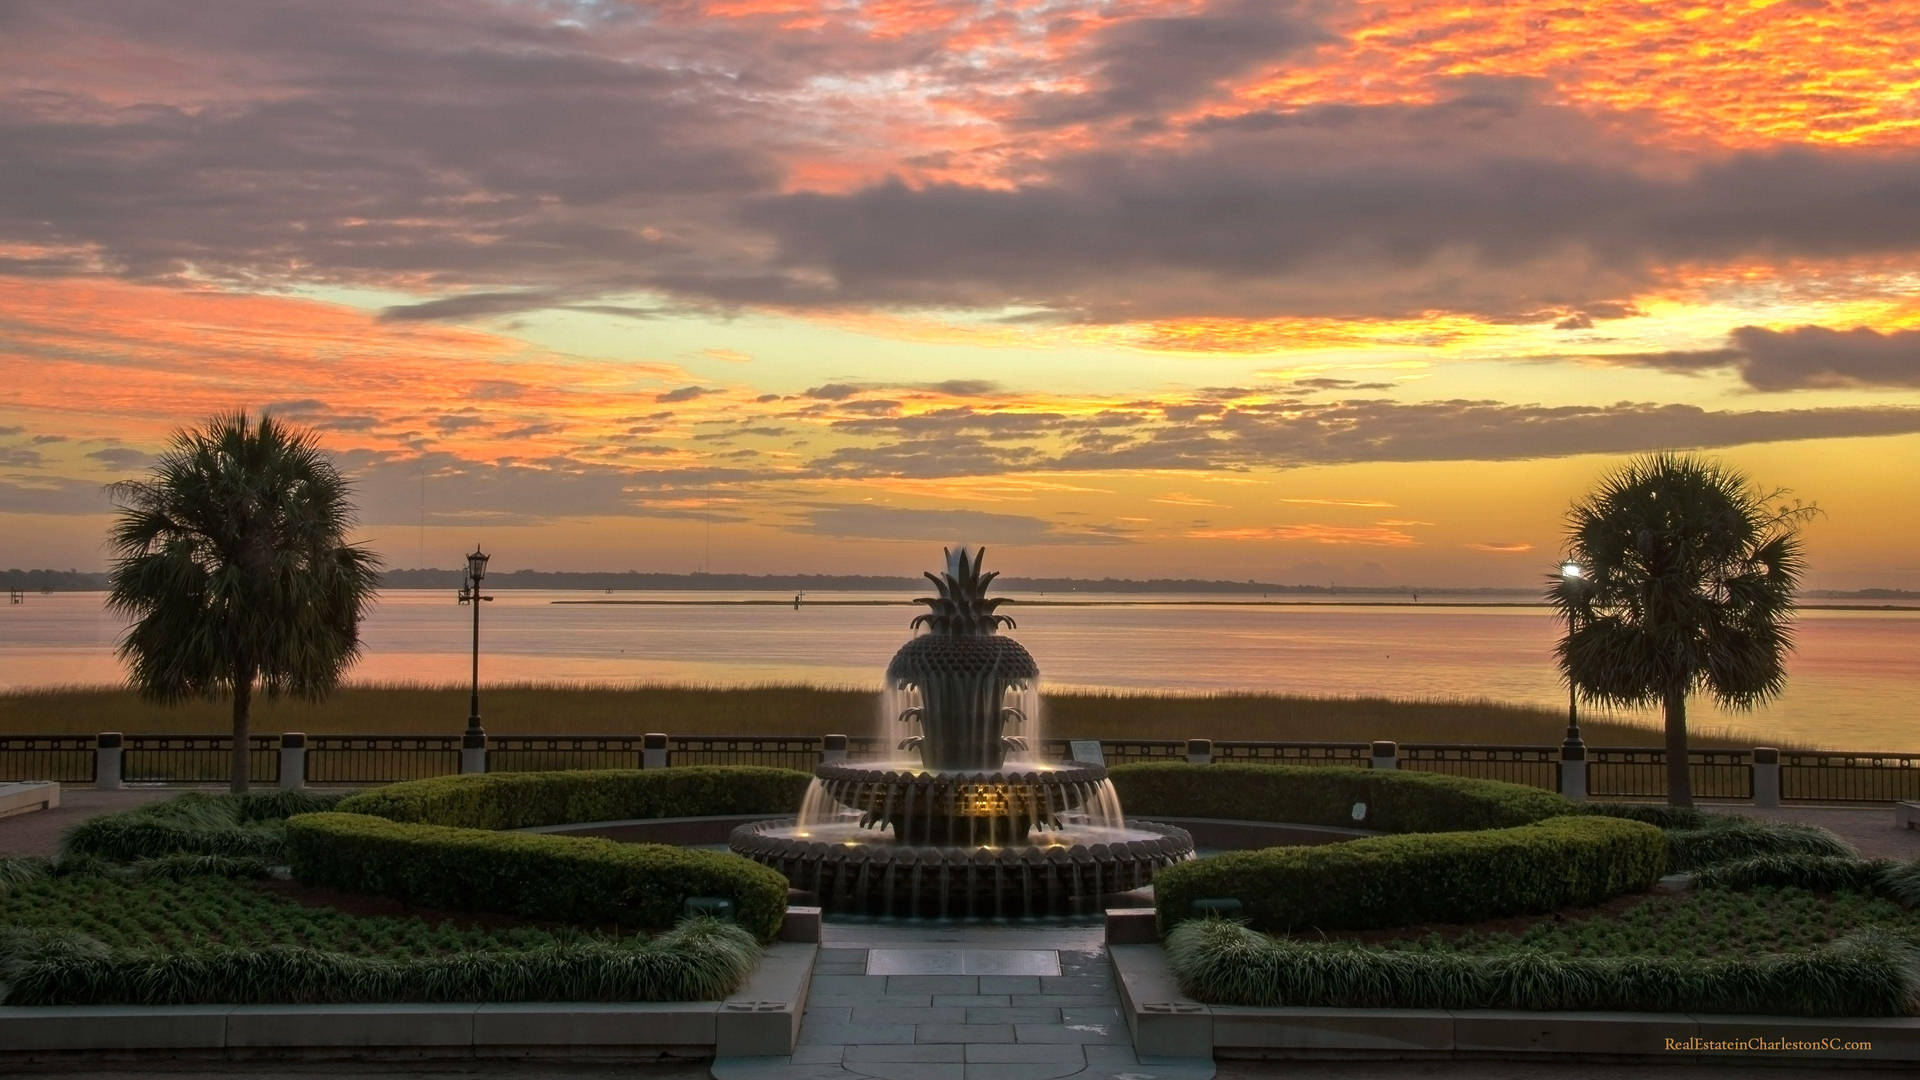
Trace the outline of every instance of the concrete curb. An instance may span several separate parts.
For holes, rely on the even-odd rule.
[[[1138,1055],[1245,1058],[1462,1059],[1627,1059],[1672,1062],[1750,1061],[1757,1064],[1834,1063],[1905,1065],[1920,1061],[1920,1017],[1842,1018],[1692,1014],[1219,1006],[1202,1003],[1182,994],[1158,945],[1117,945],[1109,948],[1122,1006]]]
[[[206,1058],[307,1057],[449,1058],[487,1057],[628,1058],[742,1056],[790,1053],[795,1045],[818,947],[810,943],[778,942],[766,947],[753,973],[735,994],[722,1002],[580,1003],[262,1005],[0,1007],[0,1061],[15,1063],[139,1052],[143,1060],[154,1055]]]
[[[57,808],[60,804],[60,783],[50,781],[42,782],[0,782],[0,818]]]

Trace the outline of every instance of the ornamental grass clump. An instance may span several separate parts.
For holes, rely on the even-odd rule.
[[[707,918],[692,918],[655,937],[549,945],[523,950],[472,951],[407,958],[348,955],[288,944],[254,948],[215,946],[166,951],[147,949],[111,951],[70,934],[44,933],[4,953],[8,983],[4,1003],[12,1005],[320,1004],[366,1002],[677,1001],[717,1000],[735,991],[752,969],[760,951],[752,936],[738,926]]]
[[[1760,887],[1794,887],[1817,892],[1851,891],[1866,892],[1878,891],[1883,874],[1897,865],[1891,860],[1793,852],[1768,854],[1709,865],[1694,872],[1694,883],[1697,888],[1725,889],[1745,892]]]
[[[1319,943],[1270,938],[1240,924],[1219,920],[1192,920],[1176,928],[1165,941],[1170,968],[1186,994],[1210,1003],[1252,1006],[1704,1012],[1818,1016],[1910,1016],[1920,1004],[1920,955],[1910,943],[1879,930],[1862,931],[1829,946],[1780,954],[1689,959],[1652,955],[1574,957],[1529,948],[1489,954],[1387,950],[1346,943]]]
[[[4,894],[14,886],[36,881],[49,875],[52,871],[52,865],[47,859],[37,856],[0,856],[0,896]]]
[[[291,791],[240,795],[215,795],[193,792],[126,811],[93,817],[69,829],[61,839],[63,857],[87,855],[123,862],[181,854],[255,858],[277,862],[284,859],[284,821],[290,815],[328,810],[342,797]]]
[[[1705,826],[1694,828],[1670,829],[1666,832],[1670,870],[1694,870],[1716,864],[1775,854],[1790,854],[1858,858],[1858,851],[1831,831],[1815,826],[1790,822],[1767,822],[1731,815],[1713,817]]]

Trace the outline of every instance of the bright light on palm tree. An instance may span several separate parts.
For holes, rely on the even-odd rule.
[[[115,484],[110,490],[120,512],[109,538],[115,554],[108,605],[133,620],[118,649],[141,696],[163,703],[231,693],[234,736],[232,790],[247,790],[251,699],[255,689],[313,700],[329,692],[359,653],[358,627],[377,588],[378,559],[345,539],[355,520],[349,488],[307,430],[290,428],[263,414],[256,423],[239,413],[214,417],[204,429],[178,432],[147,478]]]
[[[1584,697],[1619,706],[1662,706],[1665,720],[1670,803],[1689,806],[1692,800],[1687,764],[1686,699],[1691,692],[1705,691],[1727,708],[1748,709],[1775,697],[1786,684],[1785,660],[1793,645],[1791,619],[1803,564],[1799,527],[1817,508],[1781,502],[1784,491],[1762,492],[1743,475],[1714,461],[1686,455],[1659,454],[1638,458],[1608,476],[1570,509],[1566,523],[1570,558],[1548,588],[1548,599],[1567,617],[1570,629],[1557,650],[1562,669]]]

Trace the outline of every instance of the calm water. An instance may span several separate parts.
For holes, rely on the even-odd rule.
[[[1042,664],[1045,685],[1180,690],[1256,690],[1307,694],[1490,698],[1560,707],[1566,701],[1550,657],[1560,626],[1545,608],[1450,606],[1431,596],[1419,606],[1233,606],[1192,602],[1163,606],[1013,606],[1019,637]],[[750,606],[710,601],[770,598],[765,594],[603,594],[505,590],[482,611],[483,680],[636,681],[730,684],[786,682],[876,687],[886,661],[907,635],[908,606]],[[1781,738],[1850,749],[1920,750],[1920,611],[1813,611],[1802,612],[1788,692],[1755,716],[1722,717],[1703,701],[1694,713],[1704,724],[1722,720]],[[100,593],[30,594],[21,605],[0,606],[0,688],[118,682],[123,672],[111,652],[122,625],[102,609]],[[365,629],[367,652],[354,677],[382,681],[465,682],[471,611],[440,592],[388,591]],[[554,604],[555,600],[637,599],[709,601],[670,605]],[[875,594],[820,594],[808,600],[879,600]]]

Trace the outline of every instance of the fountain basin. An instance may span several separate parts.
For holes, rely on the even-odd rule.
[[[1120,827],[1069,825],[1043,833],[1044,842],[966,847],[912,844],[851,822],[802,827],[794,818],[749,823],[735,829],[728,844],[733,851],[782,872],[797,889],[812,892],[821,906],[832,910],[921,917],[1032,916],[1096,907],[1102,896],[1148,886],[1155,870],[1193,857],[1193,841],[1184,829],[1147,821],[1131,821]]]

